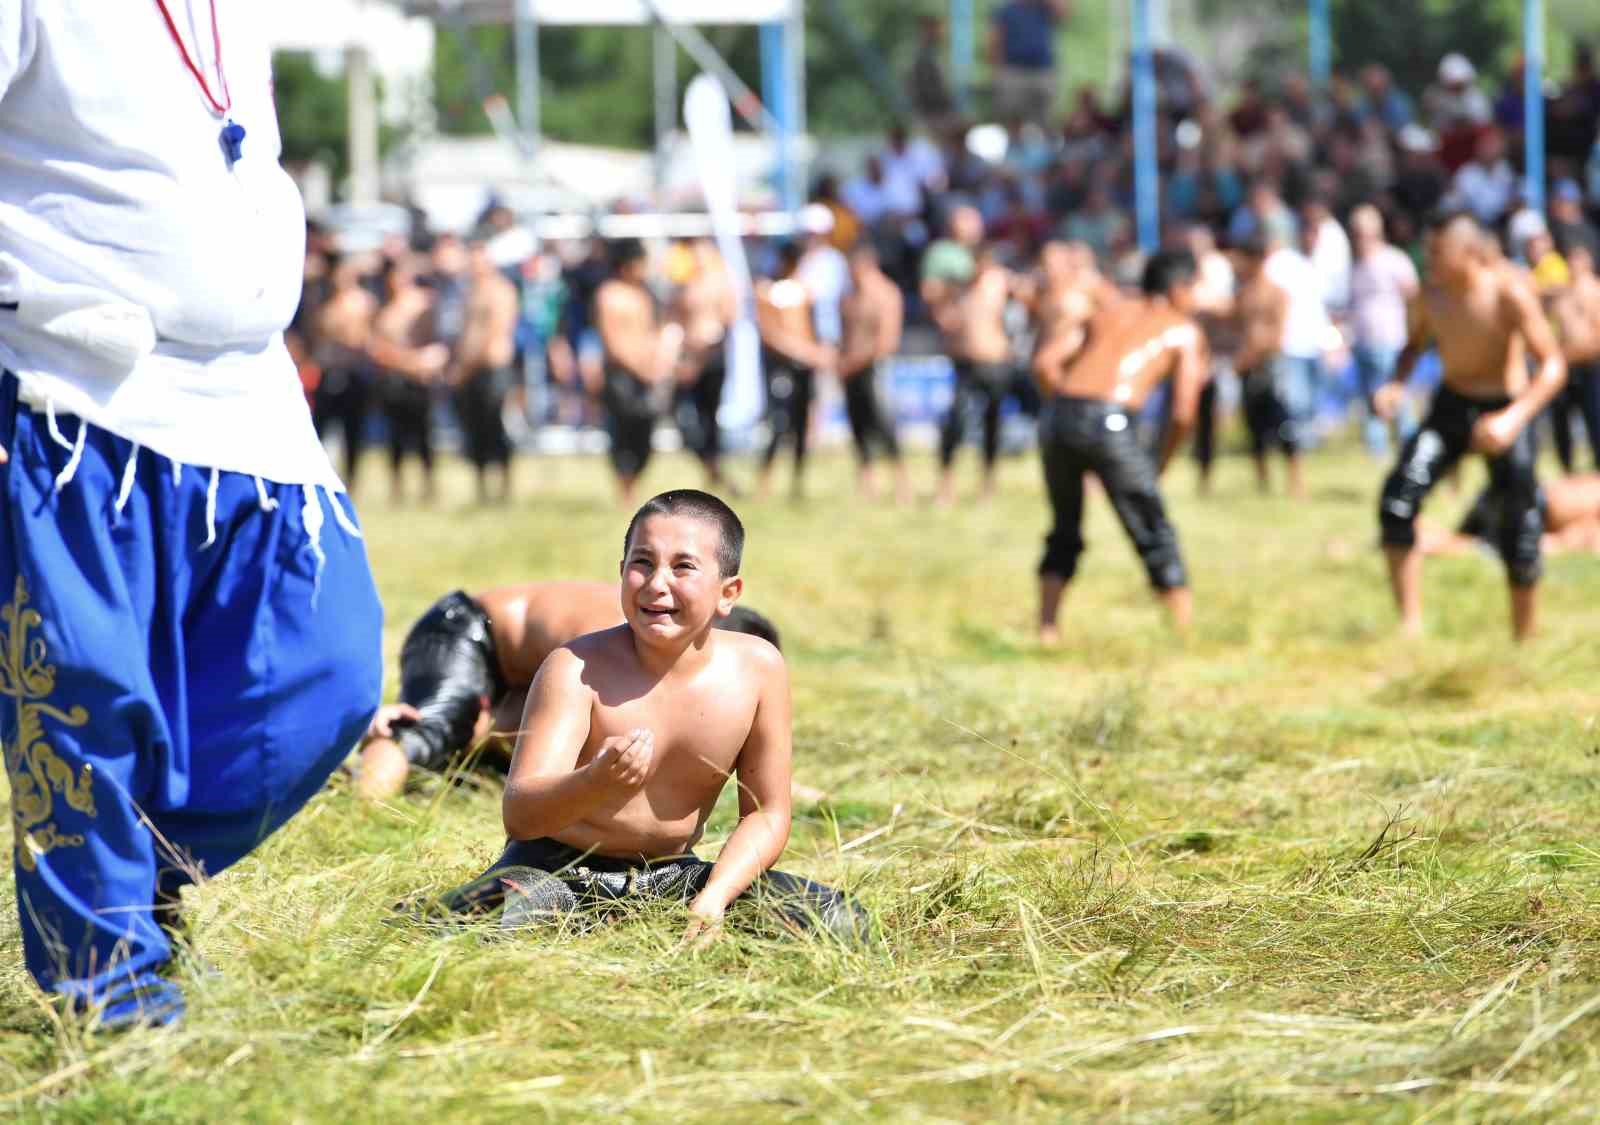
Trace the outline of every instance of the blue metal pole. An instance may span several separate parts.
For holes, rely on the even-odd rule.
[[[1132,106],[1133,116],[1137,229],[1140,246],[1148,254],[1159,249],[1160,231],[1159,169],[1157,145],[1156,94],[1150,9],[1151,0],[1132,0]]]
[[[1525,192],[1528,207],[1542,212],[1545,202],[1545,144],[1543,86],[1544,42],[1544,21],[1543,0],[1524,0],[1524,125],[1526,181]]]
[[[1329,0],[1309,0],[1309,75],[1314,85],[1324,89],[1329,83],[1331,71],[1331,41]]]
[[[965,113],[970,107],[970,95],[975,55],[974,0],[950,0],[948,27],[951,73],[958,107]]]
[[[762,99],[777,123],[775,138],[776,160],[775,178],[784,208],[791,209],[798,207],[798,201],[792,199],[792,135],[793,127],[792,102],[789,95],[788,56],[785,39],[786,27],[781,21],[761,24],[759,34],[762,86]]]

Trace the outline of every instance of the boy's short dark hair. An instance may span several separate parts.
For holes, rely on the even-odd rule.
[[[1169,294],[1173,288],[1193,281],[1198,273],[1197,261],[1188,250],[1164,250],[1153,254],[1144,267],[1141,279],[1141,289],[1147,296],[1163,296]]]
[[[716,555],[719,568],[723,577],[734,577],[740,573],[745,534],[741,520],[726,503],[712,494],[696,489],[676,489],[659,494],[644,503],[630,520],[624,539],[624,556],[628,549],[637,526],[644,520],[656,515],[683,516],[700,519],[714,524],[720,533]]]
[[[1473,232],[1480,232],[1485,229],[1472,210],[1460,206],[1452,205],[1439,207],[1429,214],[1425,227],[1430,233],[1441,233],[1459,224],[1464,224]]]
[[[756,636],[766,641],[781,652],[781,645],[777,628],[768,618],[753,609],[740,605],[734,607],[726,617],[721,618],[714,622],[714,627],[734,632]]]
[[[632,237],[624,237],[613,240],[606,249],[610,269],[614,272],[619,272],[633,262],[646,257],[645,247],[640,239]]]

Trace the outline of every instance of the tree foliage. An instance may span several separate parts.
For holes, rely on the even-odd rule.
[[[1439,60],[1451,52],[1460,52],[1489,74],[1502,71],[1521,42],[1518,18],[1520,0],[1423,0],[1400,4],[1391,0],[1339,0],[1333,6],[1331,22],[1336,66],[1353,69],[1372,62],[1387,66],[1401,87],[1418,92],[1434,80]]]
[[[557,140],[638,147],[650,144],[654,127],[652,32],[645,28],[547,27],[539,31],[542,132]],[[818,132],[833,135],[880,129],[894,117],[893,107],[865,71],[859,45],[865,43],[883,66],[879,81],[898,82],[908,69],[917,44],[916,22],[924,8],[915,3],[871,2],[833,5],[853,24],[853,36],[822,4],[812,4],[806,34],[809,127]],[[491,127],[481,108],[484,97],[495,92],[515,101],[515,54],[512,30],[503,26],[460,27],[441,22],[432,69],[439,128],[446,133],[482,133]],[[702,29],[737,74],[757,92],[761,91],[759,31],[752,26]],[[678,100],[698,67],[680,51],[677,64]]]
[[[273,81],[284,160],[290,163],[321,161],[333,168],[336,178],[342,178],[346,170],[346,138],[348,130],[348,108],[345,83],[342,74],[325,75],[317,69],[310,54],[303,52],[279,51],[273,57]]]

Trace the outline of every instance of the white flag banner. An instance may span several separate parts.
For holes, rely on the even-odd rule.
[[[710,75],[700,74],[689,85],[685,96],[684,117],[716,242],[733,287],[738,312],[725,343],[727,378],[717,418],[723,426],[735,429],[753,426],[762,415],[765,395],[761,368],[760,341],[755,319],[753,284],[740,233],[730,102],[721,84]]]

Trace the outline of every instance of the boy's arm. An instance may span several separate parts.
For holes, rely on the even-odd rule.
[[[1182,334],[1177,345],[1172,378],[1172,413],[1158,461],[1158,475],[1164,473],[1171,460],[1195,426],[1201,392],[1205,383],[1207,372],[1205,339],[1198,328],[1190,323],[1179,327]]]
[[[504,828],[511,839],[524,840],[552,836],[604,807],[616,805],[638,790],[649,776],[654,743],[648,731],[636,731],[627,736],[607,739],[600,752],[582,769],[576,769],[577,759],[590,732],[590,698],[582,679],[583,662],[568,648],[555,650],[540,669],[529,692],[522,730],[513,755],[502,804]]]
[[[1375,391],[1373,401],[1375,411],[1381,418],[1388,420],[1394,417],[1405,397],[1405,386],[1419,360],[1433,342],[1426,304],[1419,291],[1407,301],[1407,340],[1397,360],[1389,382]]]
[[[1493,456],[1501,455],[1514,444],[1520,434],[1562,390],[1567,380],[1567,363],[1536,295],[1518,286],[1506,285],[1503,290],[1504,313],[1513,330],[1521,334],[1535,363],[1534,376],[1523,391],[1507,407],[1480,418],[1473,431],[1473,448]]]
[[[761,695],[751,732],[736,764],[736,778],[739,789],[740,821],[721,851],[705,886],[690,906],[692,916],[689,938],[718,926],[727,906],[778,860],[788,840],[791,822],[792,739],[790,694],[786,666],[775,650],[761,654]]]

